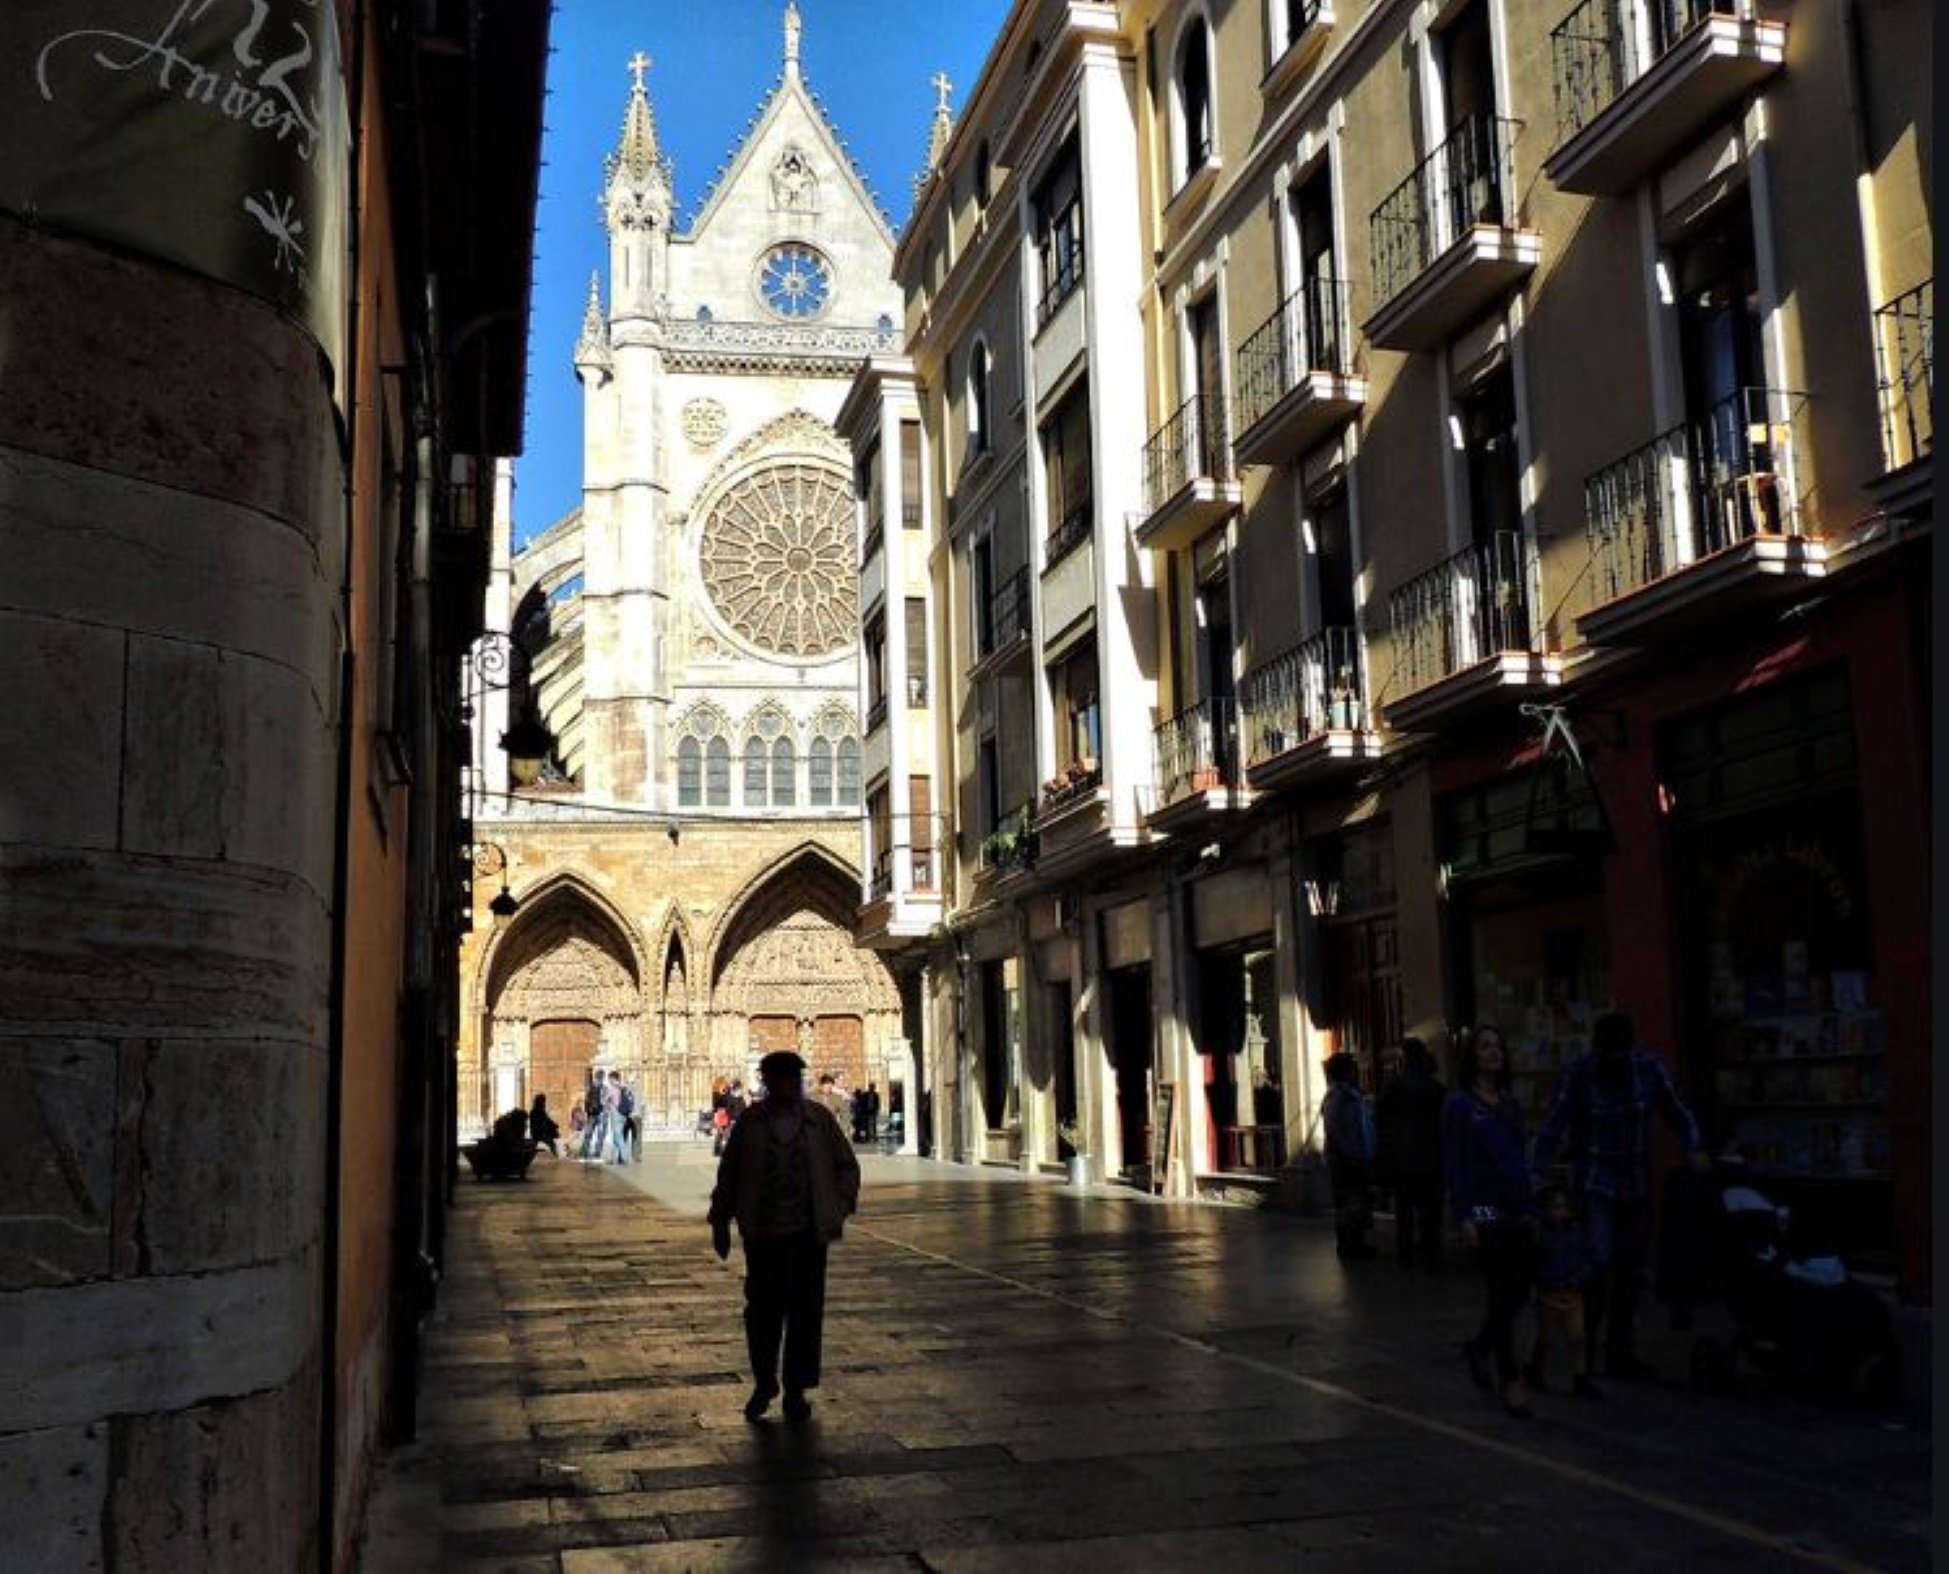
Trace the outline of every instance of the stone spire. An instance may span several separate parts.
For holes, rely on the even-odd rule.
[[[647,94],[645,75],[652,62],[640,50],[627,63],[634,79],[625,118],[621,143],[611,162],[611,174],[622,173],[640,186],[662,173],[664,164],[659,145],[654,117]]]
[[[667,232],[675,202],[671,169],[660,145],[644,77],[652,62],[640,50],[627,63],[633,79],[619,144],[605,159],[605,188],[601,202],[612,237],[628,233]],[[639,295],[647,281],[630,272],[617,272],[611,279],[612,304],[622,306],[625,296]]]
[[[783,63],[787,78],[796,78],[800,73],[800,50],[803,26],[796,0],[787,0],[783,20],[784,46]]]
[[[917,199],[938,172],[953,130],[953,121],[949,103],[952,85],[945,73],[937,72],[931,82],[937,95],[925,165],[914,177],[914,186]]]
[[[585,313],[580,333],[574,349],[573,362],[579,373],[591,373],[604,381],[613,366],[607,324],[601,307],[599,274],[592,271]]]

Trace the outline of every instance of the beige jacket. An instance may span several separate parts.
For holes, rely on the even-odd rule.
[[[862,1178],[858,1161],[838,1120],[818,1100],[802,1098],[815,1224],[821,1238],[830,1242],[841,1237],[844,1219],[856,1211]],[[766,1147],[771,1141],[762,1100],[745,1109],[732,1126],[721,1156],[708,1216],[712,1225],[736,1219],[741,1236],[752,1234],[758,1215]]]

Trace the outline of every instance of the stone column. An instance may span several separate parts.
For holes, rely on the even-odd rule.
[[[0,1383],[0,1501],[19,1566],[303,1567],[315,1552],[330,963],[340,550],[346,524],[337,421],[316,345],[285,317],[239,292],[0,217],[0,339],[7,371],[0,412],[0,695],[11,764],[0,822],[0,1080],[9,1090],[0,1304],[8,1357]]]

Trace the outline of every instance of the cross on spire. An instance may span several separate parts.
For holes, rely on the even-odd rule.
[[[652,63],[651,58],[639,49],[628,62],[628,68],[634,77],[634,92],[641,93],[645,91],[645,75]]]
[[[949,107],[949,96],[952,90],[952,83],[944,72],[937,72],[930,81],[937,93],[936,113],[945,113]]]

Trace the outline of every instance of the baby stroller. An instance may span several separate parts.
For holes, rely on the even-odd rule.
[[[1736,1155],[1718,1159],[1711,1174],[1677,1171],[1666,1186],[1658,1270],[1659,1294],[1668,1303],[1673,1329],[1694,1329],[1699,1309],[1716,1306],[1724,1315],[1696,1333],[1691,1354],[1692,1379],[1700,1389],[1727,1392],[1736,1384],[1742,1361],[1835,1401],[1884,1401],[1894,1396],[1898,1377],[1898,1354],[1891,1317],[1880,1296],[1834,1257],[1794,1255],[1788,1237],[1786,1212],[1760,1191]]]

